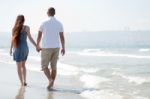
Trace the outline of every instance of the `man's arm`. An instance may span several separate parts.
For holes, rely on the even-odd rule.
[[[66,54],[65,53],[65,42],[64,33],[62,32],[60,32],[60,38],[62,47],[61,52],[62,55]]]
[[[38,32],[37,43],[37,48],[36,48],[38,52],[41,50],[40,44],[42,36],[42,32],[40,31]]]

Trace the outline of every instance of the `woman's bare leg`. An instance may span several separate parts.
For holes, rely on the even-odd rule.
[[[26,85],[26,66],[25,65],[26,61],[23,61],[22,64],[22,71],[24,83],[25,87]]]
[[[22,62],[17,62],[16,65],[17,63],[17,68],[19,79],[21,83],[21,85],[23,85],[23,81],[22,70]]]

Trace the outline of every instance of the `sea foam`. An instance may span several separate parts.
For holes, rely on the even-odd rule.
[[[146,48],[142,48],[138,50],[141,52],[146,52],[150,51],[150,49]]]
[[[142,58],[149,59],[150,59],[150,56],[149,55],[145,55],[131,54],[117,53],[115,53],[107,51],[103,51],[99,49],[94,49],[96,50],[93,49],[89,50],[91,49],[86,49],[82,51],[77,53],[78,54],[84,56],[96,56],[109,57],[122,57],[135,58],[144,59]]]
[[[127,80],[128,80],[129,83],[132,83],[138,85],[148,82],[150,82],[150,79],[149,78],[145,78],[136,76],[129,76],[122,73],[117,72],[113,72],[112,75],[120,76],[121,77]]]
[[[80,78],[80,81],[84,83],[84,87],[89,88],[98,88],[100,83],[110,81],[108,78],[98,76],[94,75],[84,74],[86,75],[82,75]]]
[[[122,99],[122,96],[118,94],[119,93],[112,91],[114,90],[100,90],[98,91],[85,91],[81,93],[81,96],[89,99]]]

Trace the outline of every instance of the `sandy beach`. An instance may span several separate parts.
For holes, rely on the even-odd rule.
[[[47,84],[47,81],[45,77],[42,72],[35,72],[28,70],[27,73],[27,80],[28,86],[26,87],[21,87],[19,82],[18,77],[15,66],[14,64],[9,64],[0,62],[1,69],[0,70],[0,94],[1,92],[0,97],[2,99],[67,99],[65,98],[72,99],[85,99],[80,96],[81,91],[79,85],[77,88],[77,84],[73,83],[75,81],[73,81],[68,78],[60,77],[60,74],[57,78],[55,86],[53,90],[52,91],[48,91],[46,88]]]

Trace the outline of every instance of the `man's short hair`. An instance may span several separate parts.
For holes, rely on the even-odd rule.
[[[55,9],[52,7],[51,6],[48,10],[48,14],[51,16],[54,16],[55,14]]]

